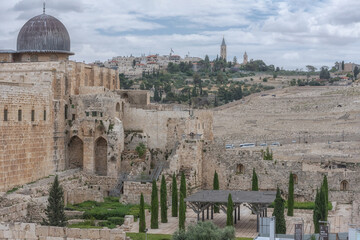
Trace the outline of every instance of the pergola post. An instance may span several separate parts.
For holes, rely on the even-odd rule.
[[[202,211],[202,221],[206,220],[204,218],[204,208]]]
[[[200,219],[200,212],[198,212],[197,215],[197,220],[199,223]]]
[[[213,219],[214,210],[213,203],[211,206],[211,219]]]
[[[257,232],[259,232],[259,213],[257,213]]]
[[[237,212],[236,207],[235,205],[234,212],[234,224],[238,223],[237,222]]]
[[[209,207],[207,207],[207,219],[209,219]]]
[[[265,217],[267,217],[267,206],[265,209]]]
[[[240,220],[240,206],[242,205],[239,205],[238,208],[238,220]]]

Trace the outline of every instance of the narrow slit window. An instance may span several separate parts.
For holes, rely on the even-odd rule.
[[[44,117],[43,118],[45,122],[46,120],[46,116],[47,118],[46,114],[46,110],[44,110]]]
[[[8,109],[4,109],[4,121],[8,121]]]
[[[18,121],[22,121],[22,111],[20,108],[18,111]]]
[[[35,121],[35,110],[31,110],[31,120],[32,122]]]

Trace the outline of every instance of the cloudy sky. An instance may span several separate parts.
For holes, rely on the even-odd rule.
[[[182,57],[189,53],[193,56],[204,57],[206,53],[213,59],[219,54],[221,39],[225,36],[228,52],[228,60],[232,60],[235,55],[240,60],[246,50],[250,59],[263,59],[265,63],[289,69],[304,69],[308,64],[320,67],[324,65],[332,67],[335,61],[355,62],[359,63],[360,41],[360,1],[355,0],[195,0],[52,0],[46,0],[46,12],[62,21],[67,28],[71,38],[71,49],[75,54],[72,59],[78,61],[92,62],[96,60],[104,61],[115,56],[121,56],[147,54],[169,54],[171,48]],[[32,17],[42,13],[42,0],[0,0],[0,49],[16,49],[17,34],[24,23]]]

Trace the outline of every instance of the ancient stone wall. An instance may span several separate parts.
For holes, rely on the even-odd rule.
[[[121,196],[120,201],[122,202],[135,204],[140,202],[140,197],[141,193],[143,194],[145,203],[151,204],[151,201],[152,183],[147,183],[137,182],[127,181],[125,182],[124,183],[124,191],[122,195]],[[159,183],[157,185],[159,190],[160,185],[159,184]]]
[[[42,226],[37,224],[31,223],[0,223],[0,239],[8,239],[31,240],[42,239],[46,240],[61,239],[88,239],[93,240],[100,239],[121,240],[125,240],[126,236],[125,232],[121,229],[82,229],[68,228],[48,226]]]
[[[328,179],[329,193],[329,199],[332,201],[337,201],[341,203],[350,203],[353,199],[353,192],[360,192],[360,187],[357,183],[360,179],[357,173],[359,170],[355,164],[352,168],[332,169],[321,168],[321,162],[307,163],[296,161],[263,160],[261,150],[239,150],[235,149],[225,150],[224,146],[220,144],[210,144],[204,147],[205,152],[203,170],[203,186],[207,189],[211,189],[213,180],[214,171],[218,171],[220,186],[221,189],[228,189],[251,190],[251,186],[252,170],[255,169],[258,177],[260,190],[274,190],[279,186],[286,196],[288,189],[288,185],[290,172],[296,175],[296,180],[294,192],[298,200],[312,201],[315,197],[316,189],[320,187],[324,174],[326,174]],[[346,184],[346,188],[344,190],[344,184]]]
[[[6,191],[12,188],[48,175],[52,173],[58,166],[53,161],[53,157],[52,152],[54,144],[53,135],[54,128],[53,124],[54,118],[51,83],[48,79],[52,74],[50,71],[45,71],[33,72],[28,65],[24,69],[22,65],[16,64],[3,64],[0,64],[0,173],[0,191]],[[13,75],[9,74],[12,71],[18,71]]]
[[[162,111],[152,110],[148,110],[137,108],[128,108],[125,110],[124,121],[125,131],[137,131],[146,133],[148,136],[148,147],[151,149],[159,149],[163,151],[166,149],[171,150],[174,146],[175,139],[181,139],[183,130],[185,135],[192,133],[197,134],[201,134],[207,137],[212,136],[212,125],[208,122],[201,122],[202,116],[199,119],[198,114],[201,115],[202,111],[196,112],[191,118],[188,111],[172,111],[166,110]],[[168,140],[173,143],[168,144]],[[208,119],[207,121],[212,121],[212,119]],[[178,125],[177,129],[174,128]]]
[[[189,193],[194,193],[197,189],[201,189],[203,184],[203,163],[205,160],[203,157],[203,147],[204,141],[188,138],[181,141],[178,145],[175,152],[169,157],[169,168],[165,171],[170,177],[172,173],[179,175],[183,172],[185,173],[187,184],[187,189]]]
[[[145,107],[150,104],[150,95],[149,91],[141,90],[117,90],[116,93],[124,99],[133,107]]]

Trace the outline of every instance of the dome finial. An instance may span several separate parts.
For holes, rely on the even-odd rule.
[[[45,14],[45,4],[46,6],[45,0],[44,0],[43,5],[43,14]]]

